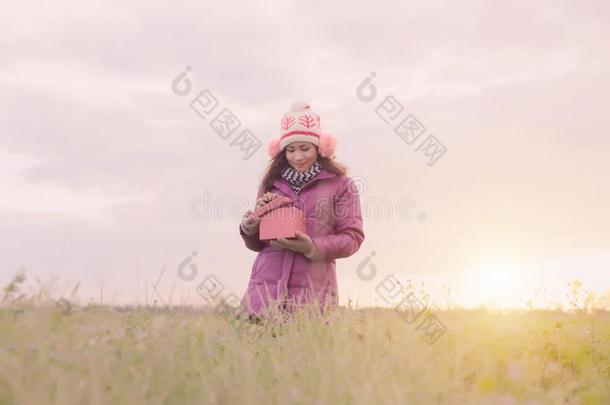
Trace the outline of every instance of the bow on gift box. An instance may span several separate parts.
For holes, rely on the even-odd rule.
[[[292,203],[292,199],[288,197],[281,196],[277,196],[266,204],[256,209],[248,215],[251,217],[261,217],[268,212],[274,209],[293,204]]]

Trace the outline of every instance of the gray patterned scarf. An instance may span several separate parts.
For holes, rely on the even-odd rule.
[[[281,177],[287,181],[291,186],[297,195],[299,193],[303,186],[320,173],[322,168],[317,160],[308,171],[300,172],[293,168],[289,165],[282,171]]]

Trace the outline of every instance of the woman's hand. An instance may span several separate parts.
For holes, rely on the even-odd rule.
[[[240,225],[244,233],[249,236],[255,233],[258,229],[261,218],[249,216],[253,213],[250,209],[244,215],[241,221]]]
[[[302,253],[308,258],[314,260],[321,259],[320,254],[311,238],[306,234],[297,230],[296,235],[296,239],[279,238],[276,240],[270,242],[271,246],[287,249]]]

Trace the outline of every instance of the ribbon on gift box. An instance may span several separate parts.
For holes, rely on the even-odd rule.
[[[293,200],[289,197],[281,196],[277,196],[272,200],[268,203],[258,208],[252,212],[249,216],[252,217],[261,217],[268,212],[274,209],[292,204]]]

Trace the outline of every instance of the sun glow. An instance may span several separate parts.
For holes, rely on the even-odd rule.
[[[520,267],[506,264],[486,264],[464,273],[463,286],[464,300],[464,304],[468,306],[474,306],[485,305],[490,307],[507,308],[522,308],[527,306],[528,297],[530,297],[536,286],[532,285],[530,274]]]

